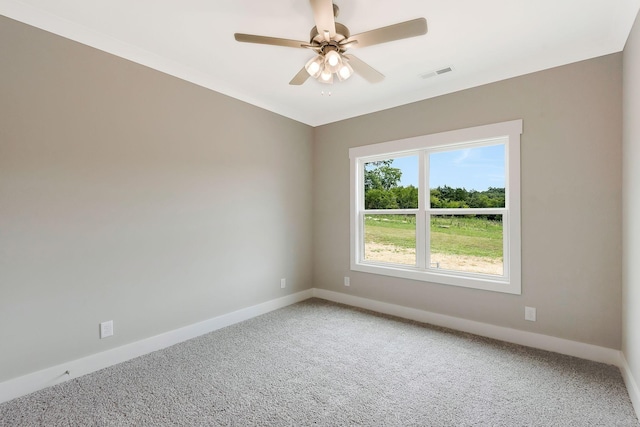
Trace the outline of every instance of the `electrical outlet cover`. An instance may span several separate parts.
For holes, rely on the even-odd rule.
[[[534,307],[525,307],[525,320],[532,321],[536,321],[536,308]]]
[[[112,336],[114,334],[113,327],[113,321],[106,321],[108,322],[104,322],[100,323],[100,337],[101,339]]]

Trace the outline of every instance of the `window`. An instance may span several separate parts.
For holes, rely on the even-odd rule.
[[[520,140],[522,120],[513,121],[377,144],[350,149],[351,175],[351,270],[473,288],[517,294],[521,294],[520,255]]]

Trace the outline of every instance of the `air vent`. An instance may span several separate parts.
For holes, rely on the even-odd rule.
[[[454,69],[450,66],[448,67],[428,72],[420,75],[421,79],[426,79],[440,75],[454,71],[452,70]]]

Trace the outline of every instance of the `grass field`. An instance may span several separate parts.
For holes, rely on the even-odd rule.
[[[443,254],[480,257],[501,260],[503,256],[503,230],[501,222],[478,218],[470,215],[466,216],[432,217],[430,226],[431,234],[431,252]],[[393,246],[403,250],[414,249],[416,244],[415,234],[415,216],[393,215],[370,215],[365,218],[365,243],[373,243]]]

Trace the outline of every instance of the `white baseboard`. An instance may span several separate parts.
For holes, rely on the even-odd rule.
[[[403,318],[453,329],[499,340],[554,352],[621,367],[621,352],[617,350],[540,334],[473,321],[378,301],[322,289],[314,288],[313,293],[314,297],[370,310]]]
[[[62,382],[153,352],[187,340],[231,325],[307,299],[312,298],[312,290],[307,290],[218,316],[214,318],[155,336],[99,353],[19,377],[0,383],[0,403],[4,402]]]
[[[626,358],[623,352],[621,355],[621,364],[620,369],[628,391],[630,399],[634,408],[637,417],[640,419],[640,390],[626,359]]]

